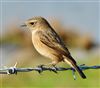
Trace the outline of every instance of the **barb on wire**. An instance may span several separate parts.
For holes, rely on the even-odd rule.
[[[0,74],[16,74],[16,76],[18,72],[24,72],[37,71],[38,73],[42,73],[44,71],[48,71],[46,70],[51,71],[53,72],[56,73],[59,71],[62,71],[71,70],[73,75],[74,81],[76,78],[75,73],[75,69],[71,67],[70,68],[58,67],[46,67],[43,65],[38,66],[33,68],[19,68],[15,67],[17,66],[17,62],[13,67],[9,67],[8,69],[8,67],[2,68],[0,68]],[[100,69],[100,66],[85,66],[85,64],[81,65],[78,67],[82,70],[95,69]]]

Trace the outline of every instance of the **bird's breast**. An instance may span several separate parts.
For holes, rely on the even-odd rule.
[[[51,58],[53,58],[54,54],[55,53],[57,53],[52,49],[50,48],[46,45],[41,42],[39,37],[37,33],[33,32],[32,35],[32,42],[35,48],[41,55]]]

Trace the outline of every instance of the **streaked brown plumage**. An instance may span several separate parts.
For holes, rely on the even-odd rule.
[[[73,58],[63,42],[59,36],[53,29],[47,21],[47,20],[41,17],[34,17],[31,19],[27,20],[25,24],[32,32],[32,41],[35,48],[40,54],[49,58],[51,58],[52,62],[52,65],[56,65],[59,62],[63,61],[67,62],[70,66],[76,69],[82,78],[86,78],[86,77],[79,67],[77,66],[76,62]]]

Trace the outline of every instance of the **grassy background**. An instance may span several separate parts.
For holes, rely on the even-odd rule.
[[[52,72],[46,71],[40,74],[39,74],[36,72],[20,73],[19,73],[16,75],[2,75],[2,88],[100,88],[100,70],[95,70],[96,69],[92,70],[85,70],[84,73],[86,74],[87,78],[88,79],[84,79],[84,80],[80,78],[78,74],[76,72],[77,80],[74,80],[72,74],[72,72],[70,71],[64,71],[60,72],[57,74],[56,74]],[[91,58],[91,62],[88,61],[82,62],[79,63],[87,63],[85,64],[89,66],[94,65],[99,65],[99,58],[97,57],[93,58],[95,57]],[[61,65],[65,67],[66,65],[62,63]],[[26,67],[24,63],[23,66],[19,66],[22,67]],[[96,64],[93,64],[94,63]]]

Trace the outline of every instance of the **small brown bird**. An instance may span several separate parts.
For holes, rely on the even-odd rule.
[[[31,30],[32,34],[32,42],[35,48],[40,54],[49,58],[51,58],[52,62],[52,63],[50,64],[55,65],[59,62],[63,61],[66,62],[78,72],[83,79],[87,78],[86,77],[82,71],[77,65],[76,61],[73,58],[65,45],[59,36],[50,25],[45,18],[41,17],[34,17],[30,19],[25,22],[25,25],[22,26],[26,26]]]

